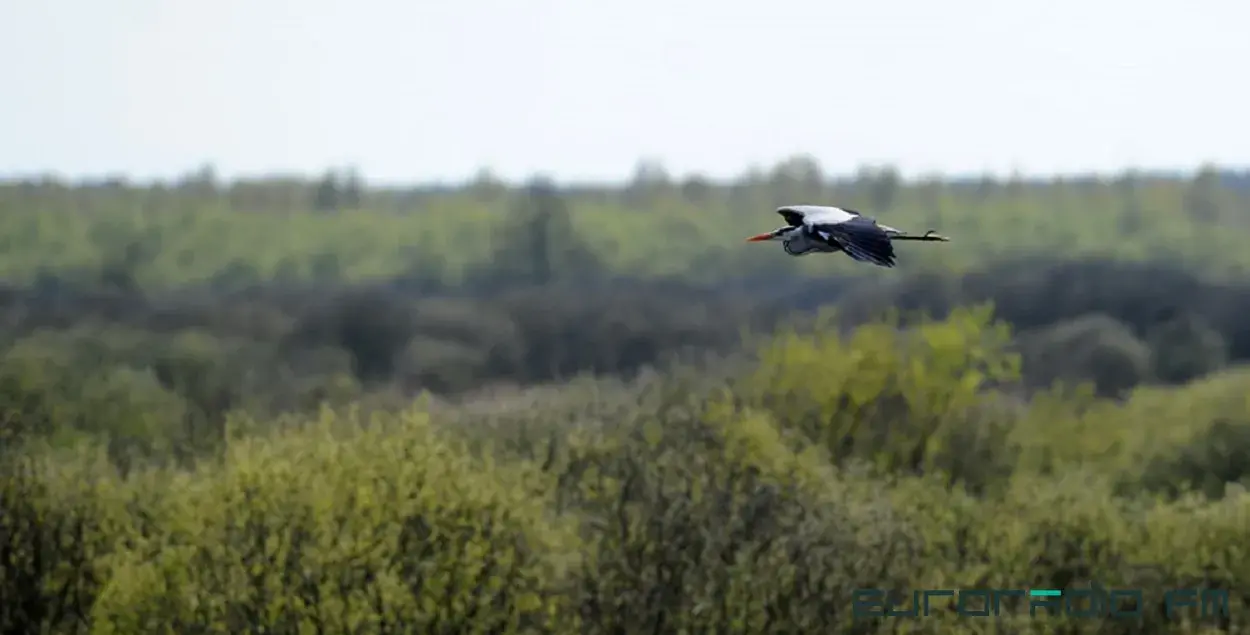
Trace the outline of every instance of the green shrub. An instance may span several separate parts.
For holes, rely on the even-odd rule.
[[[1227,342],[1224,336],[1201,318],[1193,315],[1186,315],[1169,321],[1156,327],[1149,338],[1153,362],[1153,374],[1160,380],[1173,383],[1189,381],[1215,371],[1226,364],[1228,360]]]
[[[977,499],[924,479],[897,483],[890,496],[902,518],[926,539],[926,548],[916,563],[908,589],[1021,589],[1036,588],[1089,589],[1094,582],[1105,589],[1141,589],[1145,600],[1142,619],[1099,619],[1028,615],[1027,603],[1003,604],[1002,617],[984,621],[959,616],[944,602],[935,606],[933,619],[921,622],[927,632],[1030,632],[1069,633],[1196,633],[1212,627],[1221,632],[1238,632],[1245,627],[1244,607],[1250,606],[1250,594],[1238,585],[1250,575],[1250,555],[1242,548],[1250,525],[1250,497],[1242,495],[1212,505],[1192,498],[1166,505],[1117,497],[1104,477],[1074,471],[1060,477],[1021,477],[1000,497]],[[1164,611],[1163,594],[1173,588],[1221,588],[1230,591],[1230,619],[1168,619]]]
[[[844,335],[828,320],[810,332],[783,332],[763,344],[757,371],[733,387],[736,401],[771,412],[779,424],[826,449],[836,462],[853,457],[868,460],[887,472],[944,473],[948,478],[978,487],[1011,470],[1005,440],[1015,410],[1010,400],[985,396],[985,390],[1006,385],[1018,378],[1018,360],[1006,350],[1010,335],[1004,325],[992,322],[990,308],[957,311],[944,321],[930,321],[902,331],[892,321],[862,326]]]
[[[1035,384],[1046,385],[1056,382],[1075,384],[1085,382],[1092,383],[1100,396],[1119,397],[1151,377],[1153,359],[1150,347],[1135,336],[1126,325],[1108,316],[1093,314],[1071,320],[1032,334],[1022,342],[1025,360],[1025,369]]]
[[[331,416],[264,438],[233,440],[224,457],[190,472],[156,469],[124,477],[105,470],[74,482],[64,468],[50,476],[11,473],[4,482],[7,543],[19,546],[5,563],[5,597],[37,596],[19,605],[41,608],[7,616],[11,625],[74,633],[76,623],[98,633],[177,632],[294,632],[309,629],[337,632],[519,632],[550,631],[558,626],[561,581],[576,563],[579,542],[569,523],[548,517],[549,503],[542,475],[524,466],[481,463],[434,433],[421,415],[410,414],[398,419],[372,421],[336,420]],[[56,599],[62,579],[73,581],[71,601]],[[49,562],[31,554],[50,554],[60,559]],[[67,493],[86,489],[82,496],[66,498]]]
[[[1234,422],[1224,418],[1214,422],[1208,430],[1190,443],[1156,459],[1146,468],[1142,484],[1146,489],[1165,492],[1174,496],[1185,490],[1194,490],[1210,498],[1221,498],[1229,484],[1246,484],[1250,474],[1250,426],[1244,421]]]
[[[1250,377],[1244,368],[1229,370],[1177,388],[1140,390],[1129,404],[1126,418],[1147,424],[1143,428],[1152,432],[1146,451],[1142,451],[1137,470],[1125,475],[1136,477],[1145,490],[1175,496],[1187,490],[1195,490],[1213,499],[1222,496],[1227,485],[1245,481],[1250,472],[1250,398]]]
[[[850,629],[849,598],[854,589],[876,581],[903,582],[911,558],[922,546],[921,538],[897,521],[878,484],[834,471],[817,447],[798,453],[766,415],[686,404],[678,389],[657,399],[661,405],[628,422],[612,427],[585,428],[551,464],[561,484],[561,508],[581,517],[591,556],[585,561],[574,598],[583,619],[582,632],[802,632]]]
[[[102,588],[110,579],[107,556],[135,536],[136,525],[142,526],[142,508],[131,504],[144,492],[125,486],[103,451],[81,446],[74,450],[60,450],[53,456],[23,456],[0,462],[0,598],[0,633],[48,632],[53,633],[84,632],[92,622],[92,610]]]

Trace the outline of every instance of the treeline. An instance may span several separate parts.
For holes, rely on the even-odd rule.
[[[501,244],[516,242],[517,222],[527,226],[536,209],[545,209],[553,230],[547,234],[548,253],[573,252],[569,259],[552,259],[547,277],[587,276],[672,277],[709,283],[755,275],[824,277],[843,268],[826,258],[782,259],[772,250],[744,246],[741,238],[780,223],[772,208],[798,202],[839,204],[863,210],[906,230],[939,229],[957,242],[943,247],[911,246],[900,255],[903,268],[966,271],[1009,256],[1046,255],[1053,258],[1108,257],[1128,261],[1169,260],[1208,275],[1240,275],[1250,272],[1250,256],[1243,246],[1250,237],[1250,190],[1246,174],[1208,167],[1189,177],[1130,173],[1108,178],[1003,179],[906,181],[890,168],[865,170],[851,178],[833,178],[810,159],[796,158],[727,182],[670,178],[657,166],[645,166],[625,185],[559,186],[539,177],[523,185],[505,184],[486,175],[458,186],[407,188],[370,187],[358,173],[332,174],[320,180],[276,178],[224,183],[207,169],[174,183],[137,185],[120,180],[83,184],[33,180],[0,183],[0,277],[25,283],[72,280],[89,286],[103,282],[166,289],[195,284],[235,289],[268,282],[347,282],[403,276],[450,288],[472,283],[484,268],[500,270],[519,263],[499,261]],[[847,267],[850,275],[885,276],[880,272]]]
[[[640,160],[632,177],[622,184],[566,184],[563,189],[573,198],[593,198],[645,207],[669,196],[680,196],[695,202],[765,194],[821,198],[835,192],[859,197],[875,209],[890,209],[919,188],[928,188],[931,195],[948,191],[992,197],[997,190],[1040,192],[1068,188],[1090,192],[1112,185],[1127,190],[1162,185],[1189,189],[1189,211],[1197,215],[1219,215],[1221,200],[1209,200],[1209,195],[1222,190],[1238,194],[1250,194],[1250,171],[1203,165],[1192,174],[1128,170],[1114,176],[1080,175],[1050,178],[1008,177],[931,177],[909,183],[891,166],[865,166],[852,175],[828,175],[814,159],[801,155],[784,160],[769,168],[753,168],[734,179],[715,180],[696,173],[675,178],[659,162]],[[467,182],[402,186],[370,185],[356,168],[330,169],[318,177],[279,176],[225,179],[208,163],[176,179],[136,182],[123,175],[69,181],[53,175],[14,177],[0,180],[8,204],[71,206],[84,210],[97,209],[109,196],[133,198],[155,206],[195,201],[221,203],[239,211],[260,212],[347,211],[364,208],[421,211],[432,201],[463,194],[484,201],[506,198],[524,188],[508,183],[485,168]],[[535,177],[529,184],[549,183],[545,177]]]

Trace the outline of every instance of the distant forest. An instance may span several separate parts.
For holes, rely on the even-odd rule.
[[[658,165],[642,164],[631,182],[620,186],[561,186],[542,178],[512,187],[486,173],[456,187],[372,188],[353,171],[333,171],[316,180],[284,178],[222,182],[206,167],[172,183],[132,185],[121,179],[75,184],[39,179],[0,183],[0,277],[13,283],[135,284],[149,289],[200,286],[234,289],[270,282],[346,282],[403,278],[446,288],[478,285],[486,278],[545,280],[596,277],[665,278],[722,286],[787,276],[869,275],[885,281],[919,271],[966,271],[1005,259],[1086,257],[1166,262],[1210,276],[1244,275],[1250,268],[1247,173],[1205,167],[1188,178],[1129,172],[1110,178],[1002,179],[905,181],[891,168],[865,169],[852,178],[829,178],[811,159],[795,158],[724,183],[693,176],[674,181]],[[835,260],[778,258],[772,250],[744,247],[742,238],[781,223],[771,210],[780,205],[806,201],[838,204],[862,210],[907,230],[939,229],[957,242],[936,249],[926,245],[904,251],[896,274],[862,271]],[[528,261],[515,250],[536,249],[549,240],[547,260]]]

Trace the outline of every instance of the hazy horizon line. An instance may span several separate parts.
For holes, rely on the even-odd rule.
[[[621,187],[634,181],[637,171],[613,178],[561,176],[554,171],[537,171],[524,176],[507,176],[487,166],[457,178],[372,179],[356,165],[346,163],[316,171],[284,170],[223,172],[213,163],[207,161],[179,171],[160,175],[133,175],[121,170],[104,172],[71,174],[56,170],[10,171],[0,173],[0,185],[47,180],[74,185],[88,185],[120,180],[126,184],[141,187],[181,182],[206,169],[212,169],[217,183],[254,182],[272,180],[316,181],[329,174],[344,175],[352,173],[372,189],[461,187],[479,181],[485,176],[506,186],[522,186],[534,180],[542,179],[564,187]],[[1250,173],[1250,164],[1223,164],[1209,161],[1186,166],[1152,166],[1130,165],[1108,170],[1095,169],[1063,171],[990,170],[975,171],[904,170],[891,163],[866,163],[851,171],[821,171],[826,181],[853,180],[865,171],[894,170],[903,182],[946,181],[976,181],[989,177],[999,181],[1017,178],[1027,181],[1079,180],[1114,178],[1132,174],[1143,176],[1190,177],[1209,167],[1220,173]],[[786,157],[767,165],[751,165],[732,174],[713,174],[696,170],[677,172],[665,171],[668,180],[676,184],[696,178],[713,184],[738,182],[753,174],[766,175],[784,163],[799,157]],[[663,168],[663,162],[649,161],[650,165]]]

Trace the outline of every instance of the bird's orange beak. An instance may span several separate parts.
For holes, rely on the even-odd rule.
[[[773,238],[773,233],[763,233],[747,238],[746,241],[749,242],[754,242],[767,241]]]

